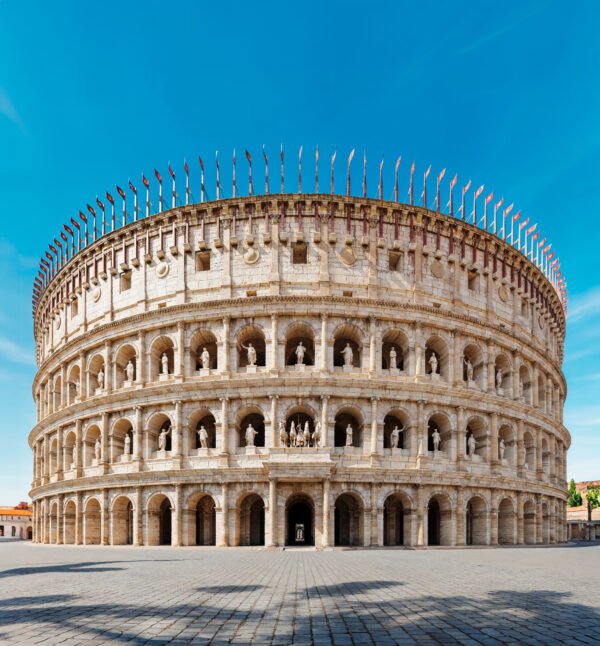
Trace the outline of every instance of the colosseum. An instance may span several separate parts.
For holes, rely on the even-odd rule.
[[[567,386],[561,370],[566,312],[558,281],[538,255],[528,252],[488,226],[412,204],[333,193],[268,193],[204,201],[178,203],[173,175],[173,205],[152,215],[138,216],[137,200],[129,222],[124,198],[122,225],[108,218],[88,229],[87,214],[75,223],[56,256],[48,254],[34,288],[34,325],[38,370],[32,387],[38,418],[28,438],[33,454],[34,541],[42,543],[133,545],[395,546],[536,544],[566,541],[566,453],[571,440],[562,418]]]

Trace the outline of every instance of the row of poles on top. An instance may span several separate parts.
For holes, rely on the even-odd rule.
[[[521,218],[521,210],[514,212],[514,203],[506,205],[503,197],[494,202],[490,213],[489,205],[494,201],[494,191],[489,192],[483,199],[483,213],[477,214],[478,199],[484,192],[486,186],[482,185],[472,192],[472,208],[467,214],[467,202],[472,184],[470,179],[461,189],[459,205],[455,215],[454,190],[458,181],[457,173],[450,181],[448,188],[448,201],[442,206],[441,188],[446,172],[445,168],[437,175],[434,205],[435,212],[441,212],[444,206],[451,217],[458,217],[498,236],[524,254],[543,271],[558,292],[566,312],[566,281],[560,270],[560,262],[546,237],[541,238],[536,224],[530,224],[530,218]],[[86,212],[79,210],[79,217],[71,217],[40,260],[39,272],[34,281],[33,304],[35,308],[41,294],[52,278],[73,255],[101,236],[118,229],[115,197],[107,190],[105,193],[110,212],[107,217],[107,206],[98,195],[95,201],[100,213],[90,204],[86,205]],[[182,197],[177,191],[176,173],[169,162],[168,171],[172,181],[170,199],[165,200],[162,174],[155,168],[154,173],[158,186],[158,213],[163,212],[168,201],[171,209],[194,203],[190,182],[190,167],[184,159],[185,192]],[[122,200],[121,227],[141,218],[137,186],[129,179],[128,186],[133,202],[133,214],[129,220],[127,193],[119,185],[115,186],[116,192]],[[224,199],[219,155],[217,150],[215,157],[215,200]],[[205,165],[202,157],[197,157],[200,174],[200,203],[207,202],[210,198],[205,181]],[[145,192],[144,217],[150,217],[152,209],[150,180],[143,173],[141,179]],[[419,206],[428,207],[428,180],[431,170],[431,164],[424,172]],[[415,205],[415,161],[410,166],[409,184],[407,195],[409,205]],[[248,175],[248,195],[254,195],[253,160],[250,152],[245,150]],[[399,203],[399,172],[402,157],[398,157],[394,164],[393,201]],[[335,169],[337,150],[329,159],[329,194],[335,194]],[[264,193],[270,195],[269,158],[264,146],[262,152],[264,164]],[[353,148],[347,157],[346,168],[346,195],[351,196],[351,166],[356,152]],[[232,198],[238,197],[237,158],[235,148],[232,157]],[[279,152],[280,174],[280,193],[285,194],[285,158],[283,144]],[[303,146],[300,146],[297,159],[298,182],[297,192],[302,193]],[[378,198],[384,200],[384,159],[382,155],[379,165]],[[315,178],[314,193],[319,194],[319,149],[317,145],[314,158]],[[363,152],[362,196],[367,198],[367,156]]]

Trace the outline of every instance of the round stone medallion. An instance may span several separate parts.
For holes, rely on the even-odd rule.
[[[356,253],[352,247],[346,247],[340,251],[339,256],[343,263],[349,266],[354,264],[357,259]]]
[[[505,303],[508,299],[508,290],[506,286],[505,285],[501,285],[498,290],[499,298]]]
[[[443,277],[445,272],[444,271],[444,267],[442,263],[438,260],[435,260],[432,264],[431,268],[431,272],[434,277],[438,279],[444,278]]]
[[[91,294],[93,302],[98,302],[101,296],[101,291],[100,287],[96,287],[92,290]]]
[[[250,246],[244,254],[243,257],[246,264],[252,264],[256,263],[260,255],[258,251],[254,248]]]
[[[169,270],[169,265],[166,261],[163,261],[159,262],[156,268],[156,274],[159,278],[163,278],[168,274]]]

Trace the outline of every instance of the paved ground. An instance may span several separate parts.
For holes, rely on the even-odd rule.
[[[600,644],[600,546],[449,550],[268,551],[249,548],[117,548],[42,546],[18,542],[0,542],[0,644],[204,644],[413,644]]]

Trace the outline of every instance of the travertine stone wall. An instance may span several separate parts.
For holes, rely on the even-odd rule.
[[[479,544],[565,541],[566,452],[571,439],[561,420],[567,388],[561,370],[565,322],[559,298],[542,273],[523,256],[495,236],[457,220],[415,207],[339,196],[271,195],[199,204],[162,213],[109,234],[74,257],[44,291],[34,321],[39,369],[32,387],[38,419],[29,439],[33,454],[34,541],[119,544],[285,544],[295,540],[295,525],[303,525],[305,542],[317,544]],[[289,432],[291,421],[321,427],[320,446],[284,446],[279,423]],[[259,430],[255,447],[246,447],[245,431],[249,423]],[[257,367],[248,366],[245,347],[251,341],[257,350]],[[353,366],[344,366],[341,350],[349,342],[353,350]],[[306,348],[304,365],[296,366],[295,350],[300,339]],[[207,448],[199,448],[199,426],[208,430]],[[210,353],[210,369],[200,370],[203,347]],[[393,426],[400,428],[398,446],[391,447]],[[344,445],[347,425],[352,426],[352,446]],[[390,367],[390,349],[397,354],[397,368]],[[469,437],[475,438],[475,451],[468,452]],[[163,450],[160,431],[169,430]]]

